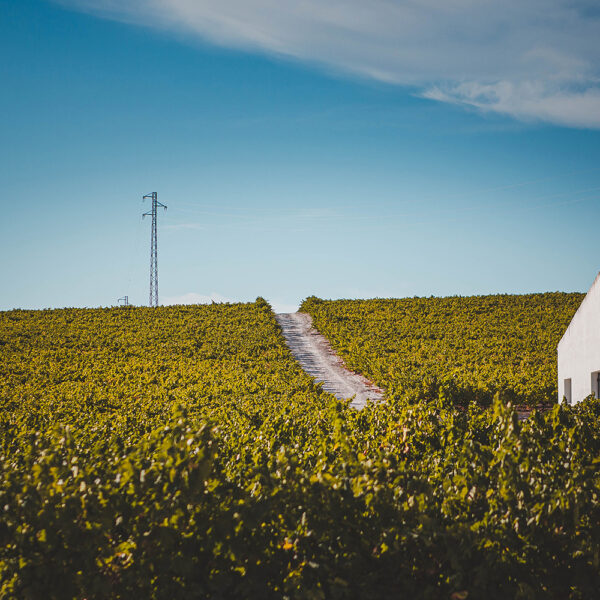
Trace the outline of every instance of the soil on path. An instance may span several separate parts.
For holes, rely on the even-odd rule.
[[[276,318],[282,329],[283,334],[292,353],[304,370],[318,381],[323,383],[324,390],[335,395],[339,399],[348,399],[354,397],[350,405],[356,408],[361,408],[366,404],[367,399],[378,400],[384,398],[384,392],[365,378],[347,369],[342,359],[335,354],[326,338],[313,328],[310,315],[298,312],[277,314]]]

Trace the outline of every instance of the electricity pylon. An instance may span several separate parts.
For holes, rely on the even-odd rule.
[[[157,208],[161,207],[166,210],[167,206],[160,203],[157,199],[157,192],[142,196],[144,200],[148,198],[152,200],[152,210],[141,216],[152,216],[151,237],[150,275],[149,307],[157,307],[159,302],[158,297],[158,276],[157,253]]]

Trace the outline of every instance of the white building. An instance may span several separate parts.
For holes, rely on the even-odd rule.
[[[599,273],[576,313],[573,317],[570,324],[558,345],[558,390],[559,402],[565,397],[571,404],[579,402],[591,394],[600,397],[599,391],[600,383],[600,273]]]

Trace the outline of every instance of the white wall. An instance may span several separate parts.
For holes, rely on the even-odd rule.
[[[596,377],[592,378],[592,373],[600,371],[600,273],[599,273],[558,345],[558,394],[560,402],[565,394],[565,379],[571,378],[571,403],[577,403],[592,393],[598,394]]]

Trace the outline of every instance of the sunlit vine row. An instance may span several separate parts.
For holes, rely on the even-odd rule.
[[[489,404],[497,390],[518,403],[533,404],[554,402],[557,394],[556,346],[584,296],[577,293],[546,293],[542,294],[461,297],[323,301],[313,297],[306,300],[301,308],[311,314],[318,329],[326,335],[351,368],[363,373],[385,389],[390,397],[401,396],[411,389],[418,397],[437,395],[441,387],[463,402],[476,401]]]

